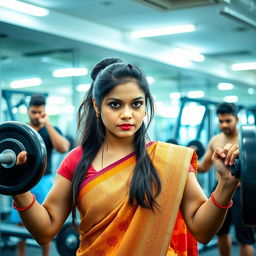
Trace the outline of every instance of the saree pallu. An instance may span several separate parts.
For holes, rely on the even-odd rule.
[[[134,154],[129,155],[106,168],[87,180],[82,184],[78,198],[78,206],[81,222],[79,227],[80,239],[80,246],[77,252],[77,256],[168,256],[172,255],[187,256],[192,256],[197,255],[197,246],[196,242],[188,231],[179,210],[188,173],[190,163],[196,171],[197,157],[192,149],[161,142],[153,142],[147,149],[150,157],[161,179],[162,189],[160,194],[157,198],[157,202],[160,207],[154,210],[146,209],[136,205],[132,207],[129,203],[129,189],[131,178],[136,162],[136,158]],[[179,242],[181,238],[184,242]],[[188,249],[189,246],[193,248]]]

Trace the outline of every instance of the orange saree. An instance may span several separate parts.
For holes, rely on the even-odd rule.
[[[192,149],[160,142],[154,142],[148,146],[148,152],[152,161],[158,172],[162,183],[162,189],[157,201],[160,206],[159,210],[154,211],[137,206],[132,206],[128,204],[129,184],[136,161],[135,155],[131,154],[121,159],[115,163],[99,172],[94,176],[84,182],[81,187],[78,199],[78,206],[81,222],[79,227],[80,237],[80,246],[77,252],[77,256],[166,256],[174,255],[185,256],[191,256],[198,255],[196,242],[188,231],[179,210],[188,174],[190,163],[196,169],[197,158]]]

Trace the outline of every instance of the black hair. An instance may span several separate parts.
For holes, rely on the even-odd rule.
[[[45,107],[46,102],[45,97],[43,95],[39,94],[36,94],[32,95],[29,103],[29,107],[34,106],[40,106],[44,105]]]
[[[225,102],[218,104],[216,110],[217,115],[220,114],[230,114],[236,117],[237,115],[237,109],[235,105],[236,104]]]
[[[117,58],[105,58],[96,64],[91,73],[93,81],[90,88],[78,110],[78,130],[81,134],[79,143],[82,147],[83,151],[82,157],[75,171],[72,182],[73,201],[72,210],[73,222],[75,221],[76,211],[76,201],[80,185],[86,176],[88,168],[105,140],[105,127],[100,117],[97,118],[92,102],[93,97],[100,109],[103,98],[117,85],[131,81],[136,83],[145,92],[146,105],[149,109],[149,120],[147,128],[144,122],[136,133],[134,138],[135,152],[137,159],[136,164],[132,178],[129,194],[129,202],[132,206],[136,203],[142,207],[152,209],[159,206],[155,199],[159,194],[161,190],[161,182],[156,170],[151,161],[146,149],[146,139],[148,139],[146,132],[148,127],[152,120],[154,113],[154,108],[153,99],[150,93],[148,83],[145,75],[139,68],[131,64],[128,64]]]

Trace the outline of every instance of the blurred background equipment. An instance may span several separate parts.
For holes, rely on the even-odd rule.
[[[11,6],[11,1],[0,1],[0,122],[13,121],[28,123],[27,105],[32,94],[44,94],[47,99],[47,113],[52,124],[58,126],[71,143],[70,151],[77,144],[76,115],[79,104],[83,99],[91,84],[90,71],[96,62],[107,56],[119,57],[125,61],[142,67],[146,74],[155,102],[156,109],[154,121],[148,131],[151,140],[169,141],[174,144],[187,145],[192,141],[201,142],[196,147],[206,149],[210,138],[218,132],[218,121],[215,116],[215,106],[222,101],[235,102],[239,108],[239,125],[252,125],[256,123],[256,18],[255,0],[197,0],[193,1],[183,0],[128,0],[90,1],[76,0],[74,5],[73,1],[54,0],[30,0],[18,1],[20,5],[27,4],[41,8],[39,12],[28,12],[29,8],[17,9],[17,5]],[[0,195],[0,224],[11,224],[9,219],[11,203],[11,197]],[[208,196],[215,181],[215,175],[212,171],[203,175],[198,173],[198,180]],[[55,151],[52,158],[52,169],[56,170],[64,156]],[[0,230],[0,255],[9,255],[3,249],[3,237]],[[201,256],[204,250],[215,244],[214,239],[208,246],[199,246]],[[30,238],[26,241],[32,244],[31,248],[37,248],[37,244]],[[52,254],[58,254],[57,249]]]

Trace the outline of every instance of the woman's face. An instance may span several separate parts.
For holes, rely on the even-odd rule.
[[[144,117],[146,113],[146,105],[145,94],[136,83],[132,82],[126,82],[128,83],[121,84],[115,87],[109,94],[105,96],[102,102],[101,111],[100,115],[104,124],[106,128],[106,136],[113,136],[119,138],[129,138],[134,137],[137,130],[141,127]]]

